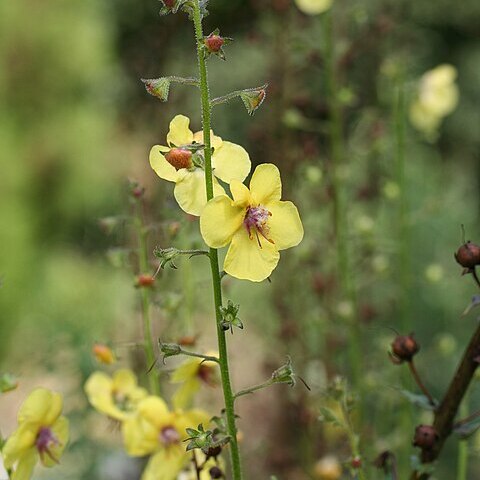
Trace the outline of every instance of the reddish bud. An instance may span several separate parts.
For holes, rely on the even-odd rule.
[[[146,274],[140,274],[137,278],[136,286],[141,287],[150,287],[154,284],[155,280],[155,279],[152,275]]]
[[[416,427],[414,438],[413,446],[421,448],[423,450],[429,450],[433,449],[435,445],[438,440],[439,436],[437,432],[433,426],[425,425],[420,425]]]
[[[185,335],[187,336],[183,336],[178,339],[177,343],[182,346],[193,346],[195,345],[197,341],[198,335]]]
[[[166,160],[173,166],[178,170],[185,168],[192,168],[192,154],[189,150],[180,148],[173,148],[167,153],[165,155]]]
[[[92,349],[93,353],[98,362],[109,365],[114,363],[116,359],[115,355],[111,349],[107,345],[103,344],[95,343]]]
[[[177,0],[163,0],[164,5],[169,8],[172,9],[175,7],[176,3]]]
[[[477,245],[470,242],[467,242],[458,249],[454,255],[456,260],[459,264],[465,268],[471,269],[480,264],[480,247]]]
[[[358,469],[362,467],[362,461],[360,457],[356,457],[351,460],[351,467],[354,469]]]
[[[410,362],[415,354],[421,349],[419,345],[414,338],[412,333],[411,335],[400,336],[400,335],[395,338],[391,345],[394,359],[400,363],[404,361]]]
[[[225,42],[224,38],[218,35],[212,34],[209,35],[209,36],[205,38],[204,43],[208,50],[212,53],[218,53],[224,44]]]

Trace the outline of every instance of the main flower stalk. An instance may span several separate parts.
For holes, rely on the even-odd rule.
[[[211,267],[218,343],[219,361],[225,405],[225,412],[230,443],[231,464],[233,480],[242,480],[242,475],[240,457],[237,439],[237,433],[234,409],[234,398],[230,378],[227,347],[225,332],[222,327],[221,322],[222,291],[217,249],[210,247],[210,263]],[[203,47],[203,31],[199,0],[195,0],[193,20],[194,22],[200,82],[204,152],[205,174],[206,191],[208,200],[213,199],[213,183],[211,159],[212,155],[211,146],[211,110],[207,68],[205,54]]]

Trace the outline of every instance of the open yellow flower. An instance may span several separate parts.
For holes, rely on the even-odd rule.
[[[452,65],[442,64],[433,69],[426,72],[421,78],[419,83],[417,95],[410,107],[410,119],[414,127],[426,134],[427,138],[434,139],[438,129],[444,117],[451,113],[457,107],[459,96],[458,88],[455,82],[457,75],[457,70]]]
[[[189,358],[181,364],[174,370],[170,379],[171,383],[180,383],[182,384],[172,397],[173,405],[177,408],[185,408],[189,406],[195,394],[200,388],[202,383],[210,386],[214,386],[218,384],[217,369],[217,363],[212,361],[204,361],[200,358]],[[208,352],[206,355],[218,358],[218,352]]]
[[[136,375],[131,370],[125,369],[120,369],[114,373],[112,377],[102,372],[97,371],[90,376],[85,384],[85,391],[89,401],[94,408],[100,412],[112,418],[120,421],[124,420],[133,414],[139,401],[148,395],[146,390],[138,386]]]
[[[315,15],[320,14],[328,10],[331,6],[333,0],[295,0],[295,2],[300,11],[308,15]]]
[[[189,128],[190,119],[182,115],[177,115],[170,123],[170,127],[167,137],[167,146],[156,145],[152,147],[149,158],[151,166],[160,178],[170,181],[175,183],[174,195],[180,207],[187,213],[199,216],[203,207],[207,202],[205,184],[205,177],[203,168],[194,162],[194,156],[188,146],[195,142],[201,144],[203,140],[203,132],[193,133]],[[214,177],[214,196],[226,193],[216,179],[217,178],[227,183],[233,180],[243,181],[250,171],[251,165],[249,155],[243,147],[221,139],[212,132],[211,141],[213,149],[212,164]]]
[[[35,466],[39,458],[44,466],[51,467],[58,463],[68,440],[69,432],[68,420],[61,414],[63,403],[61,395],[43,388],[38,388],[31,393],[22,405],[18,414],[18,427],[8,439],[3,448],[4,465],[6,469],[14,470],[10,480],[30,480]]]
[[[233,200],[224,194],[209,201],[202,212],[200,219],[200,230],[205,241],[211,248],[219,248],[230,244],[224,263],[224,270],[233,277],[255,281],[261,281],[267,278],[278,264],[281,250],[287,249],[299,244],[303,237],[303,227],[296,207],[292,202],[280,201],[282,188],[279,170],[274,164],[262,164],[256,168],[250,183],[250,190],[239,181],[231,181],[230,186]]]
[[[177,411],[170,411],[164,401],[160,397],[149,396],[139,403],[136,415],[126,420],[122,425],[122,432],[127,453],[133,456],[151,456],[140,480],[174,480],[190,459],[190,455],[186,451],[184,440],[188,438],[185,428],[195,428],[201,423],[208,423],[209,415],[201,410]]]

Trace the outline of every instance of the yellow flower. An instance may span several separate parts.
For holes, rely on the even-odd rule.
[[[146,390],[138,386],[136,377],[132,371],[127,369],[122,369],[115,372],[112,378],[106,374],[98,371],[93,373],[88,379],[85,385],[85,390],[90,403],[98,411],[116,420],[123,421],[134,413],[136,407],[139,401],[148,395]]]
[[[219,248],[230,244],[224,263],[224,270],[233,277],[255,281],[261,281],[267,278],[277,265],[280,257],[279,251],[298,245],[303,237],[303,227],[297,209],[293,203],[280,201],[282,188],[279,170],[274,164],[262,164],[256,168],[250,183],[250,190],[239,181],[231,181],[230,186],[233,197],[233,201],[226,195],[219,196],[209,201],[202,212],[200,219],[200,230],[205,241],[211,248]]]
[[[429,139],[434,139],[443,118],[452,112],[457,107],[459,96],[458,88],[455,82],[457,75],[457,70],[451,65],[443,64],[427,72],[421,77],[416,98],[410,107],[410,119],[415,128],[425,133]]]
[[[44,466],[51,467],[57,464],[68,440],[69,432],[68,420],[61,414],[63,403],[61,395],[43,388],[38,388],[31,393],[20,408],[18,415],[18,427],[8,439],[3,448],[4,465],[6,469],[14,469],[11,480],[27,480],[31,478],[35,464],[39,458]]]
[[[190,459],[190,454],[186,452],[184,441],[188,438],[186,428],[195,428],[201,423],[207,423],[209,418],[207,413],[199,410],[192,410],[184,412],[180,410],[170,411],[164,401],[160,397],[149,396],[139,403],[136,415],[126,420],[122,425],[122,432],[127,453],[133,456],[140,456],[151,455],[147,465],[140,480],[175,480],[177,476]]]
[[[151,166],[160,178],[170,181],[175,183],[174,195],[180,207],[187,213],[199,216],[203,207],[207,203],[204,170],[193,162],[192,152],[186,147],[194,142],[203,143],[203,132],[193,133],[189,128],[190,118],[178,114],[171,122],[169,131],[167,135],[167,146],[156,145],[152,147],[149,158]],[[251,165],[249,155],[243,147],[223,140],[212,132],[211,141],[213,149],[212,166],[214,177],[214,196],[225,193],[217,178],[227,183],[233,180],[243,181],[250,171]]]
[[[305,14],[310,15],[315,15],[320,14],[326,11],[330,8],[332,4],[332,0],[295,0],[295,2],[300,11],[301,11]]]
[[[341,477],[342,473],[342,468],[340,463],[336,457],[332,455],[327,455],[321,459],[315,464],[314,471],[314,477],[319,480],[337,480]]]
[[[170,379],[172,383],[180,383],[182,384],[172,397],[173,405],[177,408],[185,408],[189,406],[195,393],[200,389],[202,382],[210,386],[215,386],[218,382],[216,367],[216,362],[210,361],[203,361],[199,358],[191,358],[182,363],[174,371]],[[218,352],[208,352],[207,355],[210,356],[218,357]]]

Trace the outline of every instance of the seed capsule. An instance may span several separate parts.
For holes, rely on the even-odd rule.
[[[458,249],[454,256],[457,262],[462,266],[469,269],[474,267],[480,264],[480,247],[477,245],[470,242],[467,242]]]
[[[413,446],[421,448],[423,450],[431,450],[435,445],[439,437],[437,432],[433,426],[425,425],[420,425],[416,427],[414,438]]]
[[[412,333],[411,335],[400,336],[402,335],[397,336],[391,344],[393,357],[399,363],[406,361],[406,362],[410,362],[414,356],[420,350],[420,346],[414,338]]]

